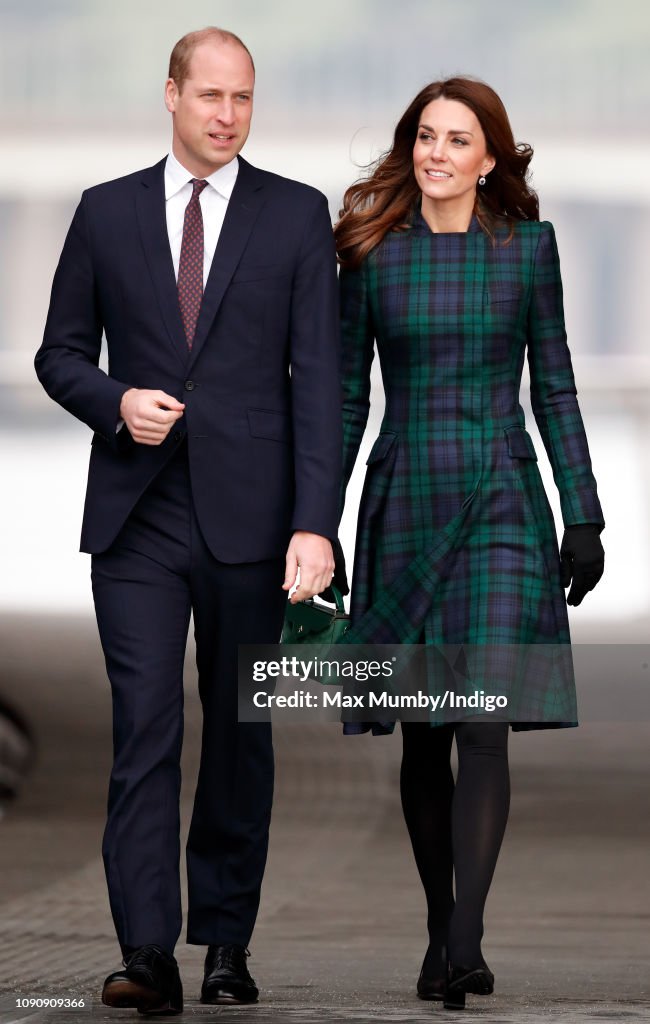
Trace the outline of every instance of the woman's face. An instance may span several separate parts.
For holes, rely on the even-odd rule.
[[[459,198],[463,196],[475,195],[479,176],[489,173],[495,165],[494,159],[488,155],[485,137],[479,121],[473,111],[461,102],[441,97],[428,104],[423,110],[420,117],[417,136],[413,150],[413,160],[415,177],[424,197],[436,202]]]

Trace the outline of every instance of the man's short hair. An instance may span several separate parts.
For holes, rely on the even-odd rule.
[[[179,91],[181,93],[184,82],[189,76],[191,59],[196,47],[206,41],[212,40],[222,43],[238,45],[246,52],[251,62],[252,69],[255,75],[255,67],[251,53],[241,39],[235,33],[216,27],[211,26],[185,34],[175,45],[170,56],[169,73],[168,77],[174,80]]]

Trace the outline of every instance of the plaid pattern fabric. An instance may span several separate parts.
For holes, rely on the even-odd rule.
[[[564,524],[603,523],[566,342],[559,261],[552,224],[520,221],[509,245],[493,244],[474,219],[467,234],[433,234],[419,213],[408,231],[390,233],[356,271],[341,271],[344,409],[344,491],[355,462],[369,412],[370,370],[376,339],[386,397],[386,413],[370,455],[359,515],[352,590],[352,627],[344,639],[348,643],[506,644],[563,644],[570,639],[555,527],[518,397],[526,349],[530,366],[532,406],[559,490]],[[540,682],[543,692],[531,693],[531,706],[549,705],[549,688],[555,688],[553,703],[575,713],[575,684],[565,671]]]

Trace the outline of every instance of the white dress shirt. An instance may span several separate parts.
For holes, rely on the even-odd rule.
[[[205,287],[230,198],[236,181],[238,170],[238,158],[232,160],[205,179],[209,185],[203,189],[199,197],[204,225],[204,256],[203,287]],[[176,280],[178,277],[185,209],[192,195],[193,188],[190,182],[194,176],[181,165],[171,151],[166,160],[164,176],[167,228]],[[118,433],[125,424],[120,417],[116,427]]]
[[[199,199],[202,213],[204,229],[204,261],[203,286],[205,287],[230,198],[236,181],[238,170],[238,158],[234,159],[220,168],[205,179],[208,183],[201,193]],[[192,195],[191,179],[195,176],[181,165],[171,151],[167,158],[164,175],[167,229],[176,279],[178,274],[182,240],[185,209]]]

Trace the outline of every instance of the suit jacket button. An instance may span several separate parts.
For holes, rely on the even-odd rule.
[[[187,391],[192,391],[195,387],[195,383],[191,380],[187,380],[184,384],[184,389]]]

